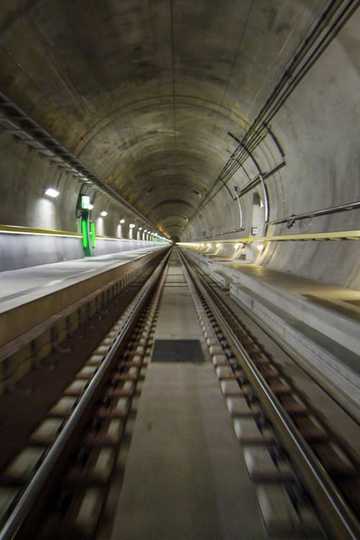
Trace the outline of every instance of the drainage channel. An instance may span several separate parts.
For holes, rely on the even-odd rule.
[[[2,472],[0,486],[1,540],[24,538],[88,538],[94,536],[101,517],[127,420],[139,381],[144,375],[147,363],[146,357],[152,338],[152,331],[163,282],[168,253],[123,314],[85,364],[43,421],[32,434],[27,445]]]

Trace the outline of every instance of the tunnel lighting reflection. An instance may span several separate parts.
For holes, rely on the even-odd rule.
[[[104,236],[104,221],[102,217],[98,217],[96,221],[96,224],[97,236]]]
[[[106,211],[101,211],[100,214],[101,217],[106,217],[108,214],[108,212]]]
[[[54,188],[50,188],[52,187],[48,188],[47,188],[45,192],[45,195],[50,197],[53,198],[57,198],[59,196],[60,192]]]
[[[56,221],[56,206],[53,201],[47,198],[43,197],[43,198],[38,199],[35,205],[34,209],[34,213],[38,220],[41,227],[46,227],[51,229],[55,227]],[[39,225],[36,222],[35,226]]]

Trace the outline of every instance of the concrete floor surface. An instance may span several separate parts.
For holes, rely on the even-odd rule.
[[[1,285],[0,294],[0,313],[12,309],[35,299],[73,284],[77,282],[120,265],[124,264],[134,259],[141,257],[157,248],[152,247],[145,249],[140,249],[132,251],[125,251],[108,255],[73,260],[30,267],[2,272],[0,274],[0,281]]]
[[[118,504],[111,540],[231,540],[240,538],[244,540],[259,540],[266,537],[258,511],[254,485],[249,478],[242,455],[242,451],[233,433],[231,422],[212,366],[208,360],[200,364],[163,362],[153,362],[149,365],[139,404],[139,408],[125,471],[124,481]],[[155,338],[168,339],[200,338],[201,334],[192,300],[181,270],[177,265],[171,265],[161,301],[160,310]]]

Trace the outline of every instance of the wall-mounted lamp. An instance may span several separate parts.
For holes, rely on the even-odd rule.
[[[142,229],[142,227],[139,227],[138,230],[141,231]]]
[[[48,188],[47,188],[45,192],[45,195],[50,197],[53,198],[57,198],[59,196],[60,192],[54,188],[50,188],[52,187]]]
[[[131,224],[130,223],[129,228],[133,229],[135,226],[135,224]]]
[[[108,212],[106,211],[101,211],[100,214],[101,217],[106,217],[108,214]]]
[[[121,219],[120,220],[120,224],[124,224],[125,223],[125,219],[123,218]]]

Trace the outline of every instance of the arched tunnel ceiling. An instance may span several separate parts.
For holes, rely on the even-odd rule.
[[[226,135],[229,130],[241,135],[261,106],[294,49],[325,2],[321,0],[225,0],[218,2],[207,0],[123,0],[90,1],[84,0],[3,0],[0,12],[0,88],[82,159],[84,163],[169,234],[179,237],[233,148],[233,141]]]

